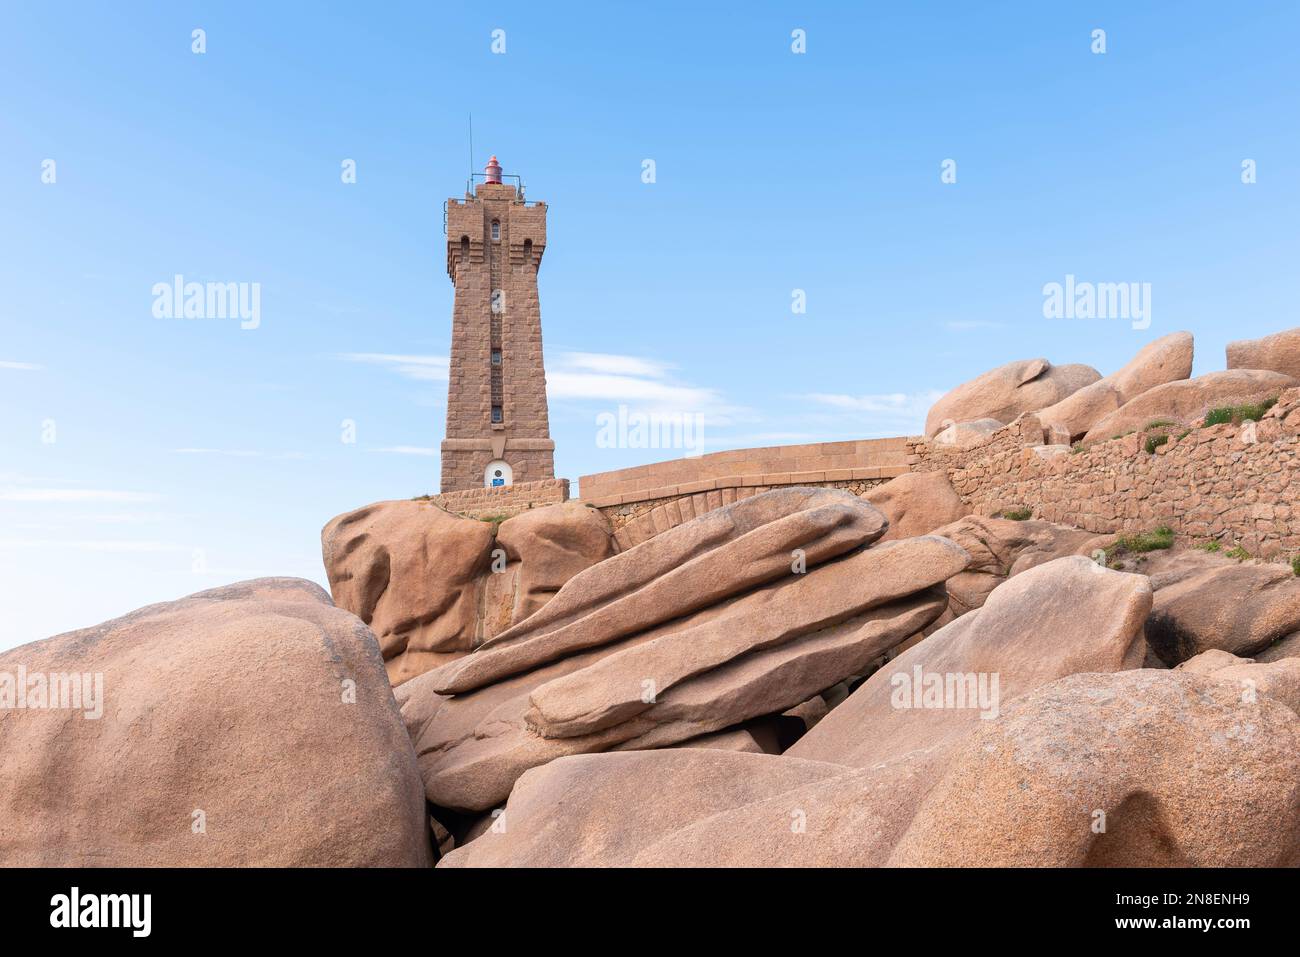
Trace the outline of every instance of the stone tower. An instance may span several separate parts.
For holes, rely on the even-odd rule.
[[[554,478],[553,443],[550,437],[536,274],[546,245],[546,205],[525,202],[522,188],[502,183],[501,167],[494,155],[486,168],[485,180],[461,201],[447,201],[447,270],[455,286],[451,340],[446,435],[441,445],[441,492]]]

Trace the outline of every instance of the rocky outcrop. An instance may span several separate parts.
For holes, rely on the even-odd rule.
[[[1095,423],[1084,436],[1085,443],[1104,441],[1134,431],[1144,430],[1153,422],[1162,421],[1187,426],[1199,424],[1210,410],[1221,406],[1259,402],[1268,398],[1276,398],[1282,390],[1298,385],[1292,377],[1275,372],[1240,369],[1210,373],[1191,379],[1169,382],[1146,391]]]
[[[1300,860],[1300,807],[1293,798],[1300,768],[1300,720],[1290,705],[1300,661],[1282,667],[1247,664],[1227,656],[1203,672],[1133,670],[1068,675],[1017,695],[996,718],[955,727],[926,747],[887,747],[861,769],[797,757],[680,750],[568,757],[524,774],[504,811],[506,826],[448,855],[446,866],[1292,866]],[[1235,672],[1255,670],[1248,682]]]
[[[1011,576],[1070,554],[1092,557],[1101,544],[1112,539],[1070,527],[1036,520],[1015,520],[971,516],[934,530],[934,534],[949,538],[973,556],[968,568],[947,580],[951,617],[958,617],[983,605],[989,594]]]
[[[741,501],[674,528],[575,576],[553,603],[528,620],[484,643],[474,656],[440,668],[433,689],[442,694],[467,692],[579,651],[593,648],[707,607],[750,588],[788,576],[794,563],[813,566],[883,536],[888,523],[878,511],[840,491],[794,488],[770,492]]]
[[[924,535],[958,520],[968,513],[968,509],[954,490],[944,474],[937,472],[923,473],[907,473],[863,493],[861,497],[878,508],[888,519],[889,527],[883,539],[887,541]]]
[[[1145,576],[1112,571],[1080,556],[1053,560],[1009,579],[989,596],[982,607],[957,619],[889,662],[791,748],[786,755],[865,768],[917,750],[931,750],[971,729],[986,714],[995,714],[1016,697],[1057,678],[1082,671],[1108,672],[1140,666],[1145,652],[1141,629],[1151,606],[1152,592]],[[925,683],[935,676],[963,676],[963,693],[971,693],[963,707],[925,706]],[[973,698],[983,680],[983,698]]]
[[[955,422],[940,430],[933,438],[936,443],[963,447],[981,444],[1006,424],[998,420],[990,418],[983,418],[965,422]]]
[[[772,756],[707,749],[682,748],[673,750],[566,757],[525,773],[515,787],[505,811],[505,827],[481,837],[446,856],[441,867],[560,866],[628,866],[639,853],[673,831],[717,813],[788,791],[807,783],[841,777],[847,770],[838,766]]]
[[[1300,380],[1300,328],[1294,328],[1253,340],[1240,340],[1228,343],[1226,350],[1227,369],[1231,370],[1244,369],[1274,371]]]
[[[758,739],[753,732],[746,728],[739,727],[703,735],[681,742],[677,747],[684,748],[714,749],[744,753],[779,753],[779,750],[769,751]]]
[[[917,810],[910,827],[888,857],[888,865],[1014,867],[1293,866],[1300,861],[1300,805],[1295,798],[1295,783],[1300,773],[1300,720],[1294,711],[1264,694],[1248,702],[1232,683],[1194,674],[1142,670],[1110,675],[1080,674],[1052,683],[1011,704],[1006,715],[973,735]]]
[[[1300,658],[1300,632],[1295,632],[1283,638],[1263,649],[1253,654],[1254,659],[1259,662],[1273,662],[1288,658]]]
[[[496,534],[496,546],[504,550],[505,568],[487,579],[486,618],[483,634],[487,640],[537,612],[574,576],[613,555],[616,549],[608,520],[598,511],[576,501],[526,511],[501,523]]]
[[[1174,671],[1208,675],[1233,684],[1243,697],[1243,701],[1253,702],[1255,696],[1264,694],[1300,713],[1300,658],[1286,657],[1266,662],[1250,658],[1242,658],[1220,650],[1210,650],[1178,664]]]
[[[1262,693],[1247,702],[1233,682],[1212,677],[1142,670],[1067,676],[1017,698],[998,719],[978,723],[945,750],[913,751],[840,777],[808,775],[807,783],[766,798],[709,813],[643,847],[627,863],[642,866],[1287,866],[1297,862],[1299,810],[1292,795],[1298,759],[1293,750],[1300,722],[1277,698]],[[1258,789],[1261,805],[1245,807]],[[592,767],[593,788],[604,783]]]
[[[499,805],[523,772],[569,755],[669,747],[799,706],[821,691],[865,670],[875,658],[934,621],[947,603],[941,582],[964,567],[970,556],[949,540],[925,536],[863,548],[883,534],[886,520],[874,507],[843,491],[799,489],[764,493],[677,527],[574,577],[541,612],[467,658],[415,679],[398,694],[418,753],[428,799],[440,807],[479,812]]]
[[[26,676],[26,706],[0,712],[0,859],[3,866],[280,866],[414,866],[433,862],[416,759],[388,685],[379,648],[369,629],[353,615],[333,606],[319,586],[297,579],[259,579],[151,606],[106,623],[0,653],[0,699],[6,692],[3,676]],[[38,675],[49,705],[71,702],[71,688],[78,691],[81,709],[39,706],[32,695]],[[69,697],[52,692],[53,675]]]
[[[1096,370],[1084,365],[1054,366],[1044,358],[1013,362],[1001,366],[957,387],[938,400],[928,412],[925,425],[925,435],[931,437],[954,424],[989,418],[1007,424],[1020,414],[1051,406],[1102,377]]]
[[[323,559],[335,602],[368,623],[379,640],[391,681],[395,685],[462,656],[484,641],[537,611],[569,578],[614,553],[613,539],[606,519],[599,512],[574,502],[527,511],[494,527],[492,523],[457,517],[425,501],[391,501],[373,504],[334,518],[322,531]]]
[[[1059,402],[1039,410],[1037,416],[1046,429],[1059,428],[1067,443],[1079,439],[1103,419],[1136,397],[1160,385],[1189,378],[1192,369],[1194,345],[1192,334],[1178,331],[1147,344],[1125,367],[1111,375],[1085,386]]]
[[[1146,637],[1152,651],[1169,667],[1212,649],[1247,658],[1300,631],[1300,581],[1288,565],[1222,564],[1181,578],[1156,592],[1153,608],[1146,626]]]
[[[1276,404],[1266,412],[1259,424],[1267,426],[1275,423],[1278,432],[1289,434],[1300,432],[1300,389],[1290,389],[1282,392]]]

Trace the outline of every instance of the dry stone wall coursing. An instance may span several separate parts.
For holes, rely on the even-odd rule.
[[[1135,534],[1165,525],[1195,541],[1212,539],[1265,558],[1290,557],[1300,550],[1300,389],[1284,391],[1277,406],[1258,423],[1141,431],[1080,449],[1045,444],[1042,424],[1032,413],[994,433],[986,442],[965,448],[919,439],[909,441],[908,464],[913,471],[944,471],[957,492],[975,513],[987,515],[1020,508],[1031,509],[1035,518],[1075,526],[1100,534]],[[1165,434],[1168,441],[1147,452],[1148,438]]]
[[[469,518],[511,517],[527,510],[568,501],[570,481],[566,479],[547,479],[529,482],[519,482],[503,487],[476,487],[429,496],[427,500],[453,514]]]

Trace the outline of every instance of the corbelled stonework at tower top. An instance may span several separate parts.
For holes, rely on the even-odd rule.
[[[546,205],[526,202],[521,187],[503,183],[501,167],[493,155],[483,179],[464,199],[447,201],[447,271],[455,286],[449,377],[446,436],[441,446],[441,492],[554,479],[553,442],[550,438],[536,273],[546,245]]]

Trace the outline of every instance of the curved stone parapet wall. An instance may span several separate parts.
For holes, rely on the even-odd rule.
[[[823,482],[888,477],[905,472],[908,441],[906,436],[722,451],[693,457],[681,457],[648,465],[582,476],[579,482],[579,494],[585,502],[601,507],[702,490],[688,487],[714,480],[741,478],[750,480],[750,484],[819,484]],[[891,474],[858,474],[871,469],[890,470]]]
[[[899,437],[733,450],[683,458],[581,477],[578,491],[583,502],[600,510],[610,521],[620,548],[625,549],[692,518],[745,497],[785,486],[839,487],[857,494],[908,471],[906,460],[909,438]]]
[[[772,485],[743,484],[740,478],[717,480],[718,487],[692,493],[680,492],[634,502],[597,507],[609,521],[615,533],[615,541],[621,552],[660,533],[715,509],[747,497],[769,491],[773,488],[798,485],[847,489],[854,494],[859,494],[888,480],[885,476],[843,480],[827,480],[823,478]]]

